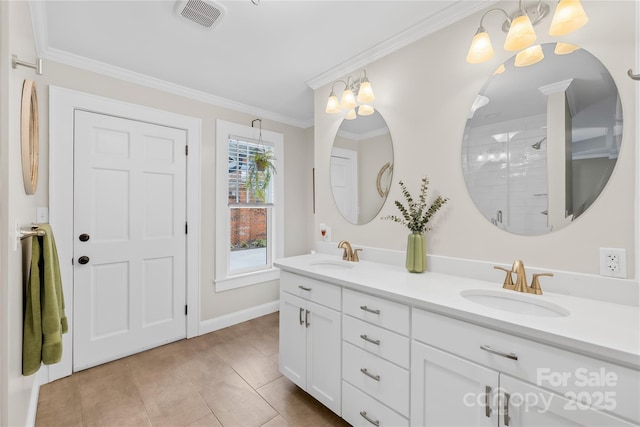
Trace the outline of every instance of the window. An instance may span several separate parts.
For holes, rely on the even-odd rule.
[[[216,136],[216,191],[216,231],[215,284],[217,292],[276,279],[280,276],[277,269],[272,266],[273,259],[283,256],[283,161],[283,138],[281,134],[262,130],[262,139],[259,138],[259,129],[218,120]],[[251,160],[255,154],[273,154],[276,173],[271,175],[268,185],[264,185],[266,172],[258,172],[252,175],[255,169]],[[259,190],[254,190],[257,182]]]

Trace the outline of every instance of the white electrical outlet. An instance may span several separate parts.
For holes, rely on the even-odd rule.
[[[626,265],[626,250],[617,248],[600,248],[600,275],[604,276],[622,278],[627,278]]]

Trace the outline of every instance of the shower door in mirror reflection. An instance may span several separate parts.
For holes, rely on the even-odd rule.
[[[480,91],[469,112],[462,144],[462,165],[465,181],[471,197],[482,214],[497,227],[516,234],[529,235],[545,234],[568,225],[586,211],[596,200],[605,187],[617,161],[622,139],[623,117],[619,94],[611,75],[600,61],[588,52],[579,48],[567,54],[555,53],[556,43],[543,44],[544,60],[528,67],[515,67],[512,58],[492,75]]]

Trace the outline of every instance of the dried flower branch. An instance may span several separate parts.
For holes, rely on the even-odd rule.
[[[435,213],[445,204],[450,200],[439,195],[428,208],[426,198],[429,182],[424,176],[421,180],[420,194],[416,203],[413,198],[402,181],[399,182],[402,190],[402,193],[406,200],[406,207],[400,202],[396,200],[395,204],[402,216],[390,215],[380,218],[384,220],[390,220],[405,225],[412,233],[422,234],[431,229],[428,224]]]

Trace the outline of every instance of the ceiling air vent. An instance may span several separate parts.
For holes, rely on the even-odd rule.
[[[199,25],[210,29],[217,25],[226,12],[225,7],[211,0],[180,0],[178,3],[177,12],[180,16],[196,23]]]

